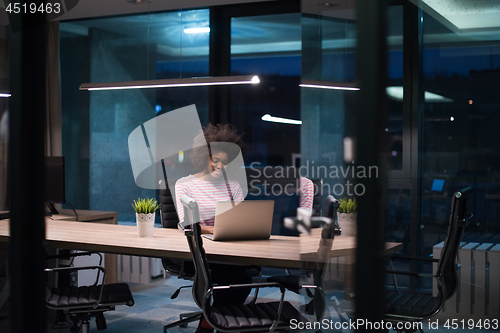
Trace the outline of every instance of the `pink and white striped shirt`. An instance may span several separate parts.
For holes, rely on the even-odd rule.
[[[309,179],[304,177],[300,177],[299,188],[299,194],[300,196],[299,207],[307,209],[312,212],[313,206],[314,189],[314,185],[312,181]]]
[[[180,222],[184,220],[184,210],[180,198],[184,193],[196,201],[198,205],[201,222],[205,225],[213,225],[214,223],[216,204],[217,201],[227,201],[231,200],[229,189],[232,195],[232,200],[240,201],[244,200],[241,187],[239,183],[233,180],[228,180],[229,188],[224,181],[205,181],[192,175],[180,179],[176,182],[175,187],[176,206]]]
[[[179,198],[184,194],[186,194],[197,202],[199,209],[200,219],[204,225],[214,225],[216,201],[227,201],[231,200],[227,186],[224,181],[205,181],[192,175],[179,179],[175,185],[175,193],[177,210],[180,222],[184,220],[184,210]],[[300,177],[299,188],[299,193],[300,197],[299,206],[312,211],[313,206],[314,186],[312,181],[304,177]],[[244,200],[243,194],[240,184],[233,180],[229,180],[229,187],[233,200],[240,201]]]

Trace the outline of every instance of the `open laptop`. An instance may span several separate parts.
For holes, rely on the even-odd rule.
[[[218,201],[216,204],[216,214],[214,222],[214,234],[204,234],[201,236],[215,241],[232,240],[252,240],[267,239],[270,237],[273,218],[274,200],[255,200],[253,201]]]

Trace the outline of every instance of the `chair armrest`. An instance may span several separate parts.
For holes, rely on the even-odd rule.
[[[427,257],[417,257],[407,256],[395,255],[390,258],[391,262],[392,261],[396,260],[394,259],[409,260],[423,261],[430,262],[437,262],[440,260],[438,259]]]
[[[207,293],[212,291],[215,290],[234,289],[243,288],[253,288],[272,287],[276,287],[284,290],[285,289],[281,284],[274,282],[262,282],[260,283],[240,284],[230,285],[218,286],[214,286],[210,289],[207,292]]]
[[[97,275],[96,280],[93,285],[96,286],[98,282],[100,272],[104,273],[103,274],[103,282],[105,279],[106,273],[105,269],[101,266],[82,266],[80,267],[66,267],[50,268],[46,268],[44,271],[48,273],[49,272],[67,271],[82,270],[91,270],[98,269],[99,271]]]
[[[81,267],[69,267],[51,268],[47,268],[43,270],[46,272],[52,272],[65,271],[84,270],[97,269],[103,273],[103,281],[104,281],[106,273],[105,269],[103,267],[99,266],[83,266]],[[93,306],[94,310],[98,307],[101,302],[103,292],[104,284],[104,283],[100,285],[99,297],[97,301]],[[96,283],[94,283],[94,287],[96,285],[97,281],[96,279]],[[97,280],[99,278],[99,274],[98,273]]]
[[[54,259],[68,259],[74,257],[85,256],[89,256],[93,254],[98,254],[102,261],[102,256],[99,252],[85,251],[83,252],[76,252],[64,254],[60,254],[47,256],[46,257],[47,260]]]
[[[262,277],[262,269],[260,266],[254,265],[247,265],[242,267],[245,268],[246,271],[252,270],[256,270],[258,273],[258,278],[257,283],[261,283]],[[259,287],[257,287],[254,295],[250,303],[253,304],[255,303],[258,297]]]
[[[393,279],[395,290],[399,292],[398,287],[396,276],[397,275],[403,275],[419,277],[427,277],[436,278],[437,280],[437,276],[432,274],[420,273],[406,271],[386,270],[385,269],[385,273],[393,274]]]
[[[401,275],[414,276],[418,277],[420,274],[418,273],[406,271],[387,270],[386,270],[385,269],[385,273]]]
[[[101,253],[97,252],[87,251],[83,251],[85,252],[78,252],[68,253],[63,255],[57,254],[59,255],[55,255],[47,256],[46,258],[47,260],[56,259],[68,259],[73,258],[70,264],[71,265],[74,258],[76,257],[87,256],[91,256],[92,254],[96,254],[100,257],[98,266],[102,266],[103,257]],[[100,272],[98,272],[97,276],[96,281],[93,286],[97,285],[97,283],[99,279]]]

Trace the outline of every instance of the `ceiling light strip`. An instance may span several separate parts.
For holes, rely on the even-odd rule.
[[[298,124],[298,125],[302,124],[302,121],[298,120],[286,119],[288,118],[275,117],[268,114],[266,114],[260,118],[264,121],[265,121],[288,124]]]
[[[12,97],[11,96],[11,94],[9,93],[0,93],[0,98]]]
[[[192,78],[167,79],[134,81],[111,82],[97,83],[85,83],[80,85],[80,90],[110,90],[133,89],[156,88],[182,87],[199,86],[226,85],[249,84],[256,84],[260,82],[259,77],[254,75],[244,75],[242,76],[208,77]]]
[[[210,28],[208,27],[203,27],[199,28],[188,28],[184,29],[184,33],[208,33],[210,32]]]
[[[354,83],[344,82],[336,82],[326,81],[312,80],[302,79],[300,84],[298,85],[301,87],[313,88],[324,89],[343,90],[348,91],[356,91],[361,89]]]

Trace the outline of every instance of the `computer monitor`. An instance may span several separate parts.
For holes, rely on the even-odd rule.
[[[431,191],[442,192],[444,187],[445,181],[444,179],[433,179],[432,188],[431,186]]]
[[[65,176],[64,157],[60,156],[45,156],[45,176],[46,180],[45,193],[45,201],[49,208],[51,214],[58,214],[58,213],[53,204],[56,203],[65,203]]]

